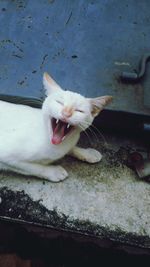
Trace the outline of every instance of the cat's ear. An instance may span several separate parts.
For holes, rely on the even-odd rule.
[[[53,79],[49,74],[45,72],[43,76],[43,84],[46,91],[46,95],[48,95],[54,91],[59,90],[61,90],[61,88]]]
[[[91,98],[89,100],[91,104],[91,112],[93,117],[96,117],[101,111],[102,110],[103,110],[105,106],[111,102],[113,97],[111,96],[101,96],[103,97]]]

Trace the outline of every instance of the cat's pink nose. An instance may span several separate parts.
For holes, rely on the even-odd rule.
[[[62,113],[63,117],[64,117],[68,118],[72,116],[73,112],[73,109],[70,107],[64,107],[62,111]]]

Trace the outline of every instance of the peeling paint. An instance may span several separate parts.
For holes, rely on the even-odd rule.
[[[128,62],[121,62],[117,61],[113,64],[120,66],[129,66],[132,65]]]

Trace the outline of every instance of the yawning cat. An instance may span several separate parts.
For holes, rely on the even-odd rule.
[[[101,153],[91,148],[84,149],[76,146],[79,139],[80,132],[85,130],[92,124],[94,117],[98,115],[101,110],[112,100],[112,96],[105,96],[91,99],[70,91],[65,91],[45,72],[43,79],[43,81],[47,96],[43,104],[42,109],[34,108],[27,106],[14,104],[2,101],[0,101],[0,169],[14,171],[26,175],[31,175],[36,176],[55,182],[65,179],[68,175],[66,171],[63,167],[55,165],[51,165],[51,163],[63,157],[64,155],[69,154],[81,160],[91,163],[99,162],[101,159]]]

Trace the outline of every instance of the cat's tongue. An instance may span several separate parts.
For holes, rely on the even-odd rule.
[[[52,144],[60,144],[62,142],[65,135],[65,127],[66,127],[65,123],[59,121],[59,123],[58,123],[53,131],[53,135],[51,140]]]

